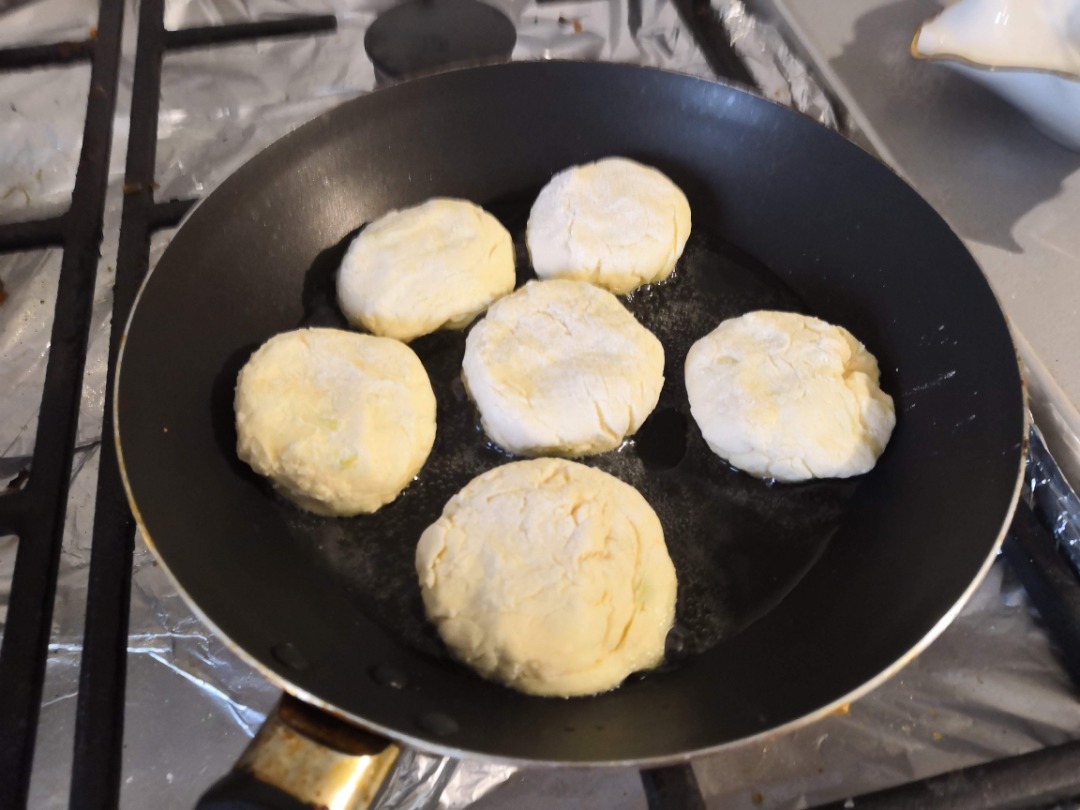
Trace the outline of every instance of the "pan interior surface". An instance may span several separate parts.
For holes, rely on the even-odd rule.
[[[659,514],[680,581],[677,622],[669,646],[668,666],[707,650],[763,614],[796,584],[839,526],[845,504],[857,485],[854,481],[822,481],[796,486],[774,486],[731,469],[710,451],[693,422],[684,383],[683,362],[692,343],[723,320],[756,309],[805,310],[795,294],[753,259],[703,233],[694,233],[684,253],[677,279],[646,287],[623,299],[636,318],[661,339],[667,357],[666,382],[656,409],[641,431],[616,450],[580,460],[614,475],[636,487]],[[445,503],[474,477],[513,458],[486,439],[475,407],[468,399],[460,375],[467,331],[442,331],[412,342],[431,380],[438,402],[438,442],[417,480],[395,501],[372,514],[346,520],[329,519],[296,509],[240,464],[238,470],[273,501],[297,551],[344,588],[363,611],[388,633],[424,655],[444,658],[446,651],[424,614],[414,564],[415,540],[439,516]],[[298,326],[350,328],[336,304],[334,276],[353,233],[319,256],[305,278],[304,315]],[[524,230],[535,191],[520,198],[488,202],[487,207],[514,236],[519,286],[536,277],[529,266]],[[245,356],[242,352],[220,375],[220,401],[212,406],[222,435],[229,437],[231,385]]]
[[[1018,368],[1004,319],[977,265],[941,219],[897,176],[844,140],[796,114],[730,87],[626,65],[514,64],[449,73],[383,90],[324,115],[259,155],[209,197],[182,228],[148,280],[131,321],[117,385],[118,440],[131,497],[154,549],[204,617],[262,667],[336,711],[423,747],[543,762],[621,762],[689,755],[788,724],[845,697],[910,655],[963,598],[993,552],[1011,509],[1022,459],[1023,407]],[[658,167],[686,191],[693,213],[692,237],[672,279],[631,295],[626,306],[665,343],[667,381],[655,413],[623,449],[586,460],[636,486],[660,515],[681,585],[668,665],[595,698],[562,700],[527,697],[482,680],[450,660],[423,617],[412,561],[417,538],[461,485],[508,458],[487,443],[459,379],[464,333],[440,333],[413,342],[435,386],[439,409],[436,447],[422,473],[397,501],[371,516],[333,520],[303,513],[276,495],[236,457],[231,399],[236,373],[257,346],[273,334],[302,326],[343,326],[333,295],[333,272],[355,230],[384,212],[435,196],[465,197],[490,209],[515,235],[520,282],[532,276],[522,238],[531,200],[556,170],[608,155],[624,155]],[[682,374],[687,349],[721,320],[759,307],[807,312],[850,329],[880,360],[883,387],[897,402],[898,427],[875,471],[856,479],[773,486],[732,470],[710,453],[689,414]]]

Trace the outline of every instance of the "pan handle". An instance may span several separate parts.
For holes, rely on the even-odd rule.
[[[284,694],[231,772],[212,786],[196,804],[196,810],[309,810],[313,807],[332,807],[336,810],[366,810],[373,807],[380,790],[391,774],[401,749],[388,739],[360,730],[288,695]]]

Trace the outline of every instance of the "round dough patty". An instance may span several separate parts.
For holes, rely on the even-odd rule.
[[[612,294],[581,281],[552,280],[530,283],[494,304],[467,337],[462,373],[467,388],[478,407],[486,434],[498,445],[515,454],[578,456],[608,451],[635,432],[655,407],[664,381],[664,353],[662,345]]]
[[[756,476],[788,482],[817,478],[844,478],[870,471],[883,451],[896,422],[892,398],[880,390],[878,362],[847,330],[812,317],[786,312],[758,311],[725,321],[690,348],[684,368],[691,412],[711,450],[734,466]]]
[[[515,284],[514,250],[509,232],[491,215],[469,201],[437,198],[411,208],[391,212],[369,224],[350,245],[338,273],[337,288],[339,306],[351,324],[379,335],[407,341],[443,328],[462,329],[495,300],[511,291]]]
[[[542,189],[531,210],[527,228],[527,244],[533,266],[539,278],[568,278],[586,281],[603,287],[617,294],[625,294],[642,285],[667,278],[671,274],[689,236],[691,225],[690,207],[684,193],[660,171],[624,158],[609,158],[561,171]]]
[[[446,504],[441,517],[421,534],[415,560],[426,612],[455,656],[485,677],[531,694],[553,696],[588,695],[610,690],[633,672],[661,663],[667,634],[674,620],[676,577],[655,512],[635,489],[603,471],[565,460],[546,458],[505,464],[475,478]]]
[[[373,511],[396,498],[424,465],[435,439],[436,401],[426,372],[415,353],[399,341],[331,329],[303,329],[273,336],[253,354],[238,375],[234,401],[238,456],[260,474],[269,477],[284,496],[313,513],[344,516]]]

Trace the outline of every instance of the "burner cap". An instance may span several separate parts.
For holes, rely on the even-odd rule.
[[[516,31],[511,21],[499,10],[478,0],[410,0],[380,15],[366,32],[364,43],[366,52],[375,66],[377,79],[395,80],[453,65],[509,59],[516,41]]]

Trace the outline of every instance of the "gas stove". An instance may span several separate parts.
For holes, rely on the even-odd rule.
[[[4,610],[0,673],[0,807],[189,807],[235,760],[279,694],[195,619],[138,538],[118,476],[106,384],[138,286],[191,206],[259,149],[327,108],[376,86],[376,70],[363,51],[364,36],[387,3],[327,4],[324,14],[301,16],[288,2],[253,2],[227,9],[213,3],[113,0],[59,11],[47,1],[0,10],[4,38],[31,32],[0,47],[0,112],[12,185],[0,189],[0,322],[3,326],[3,378],[11,391],[0,426],[5,449],[0,465],[8,489],[0,499],[0,601]],[[764,743],[747,744],[684,766],[653,770],[532,770],[414,755],[392,789],[395,807],[811,807],[1038,807],[1080,796],[1080,709],[1073,695],[1080,678],[1080,594],[1071,542],[1079,538],[1080,508],[1035,430],[1026,497],[1002,557],[955,623],[899,676],[833,717]],[[831,87],[818,85],[793,46],[735,2],[625,0],[560,3],[505,0],[497,4],[517,30],[513,58],[575,58],[637,62],[752,85],[873,147]],[[1052,528],[1059,544],[1047,543],[1039,524]]]

